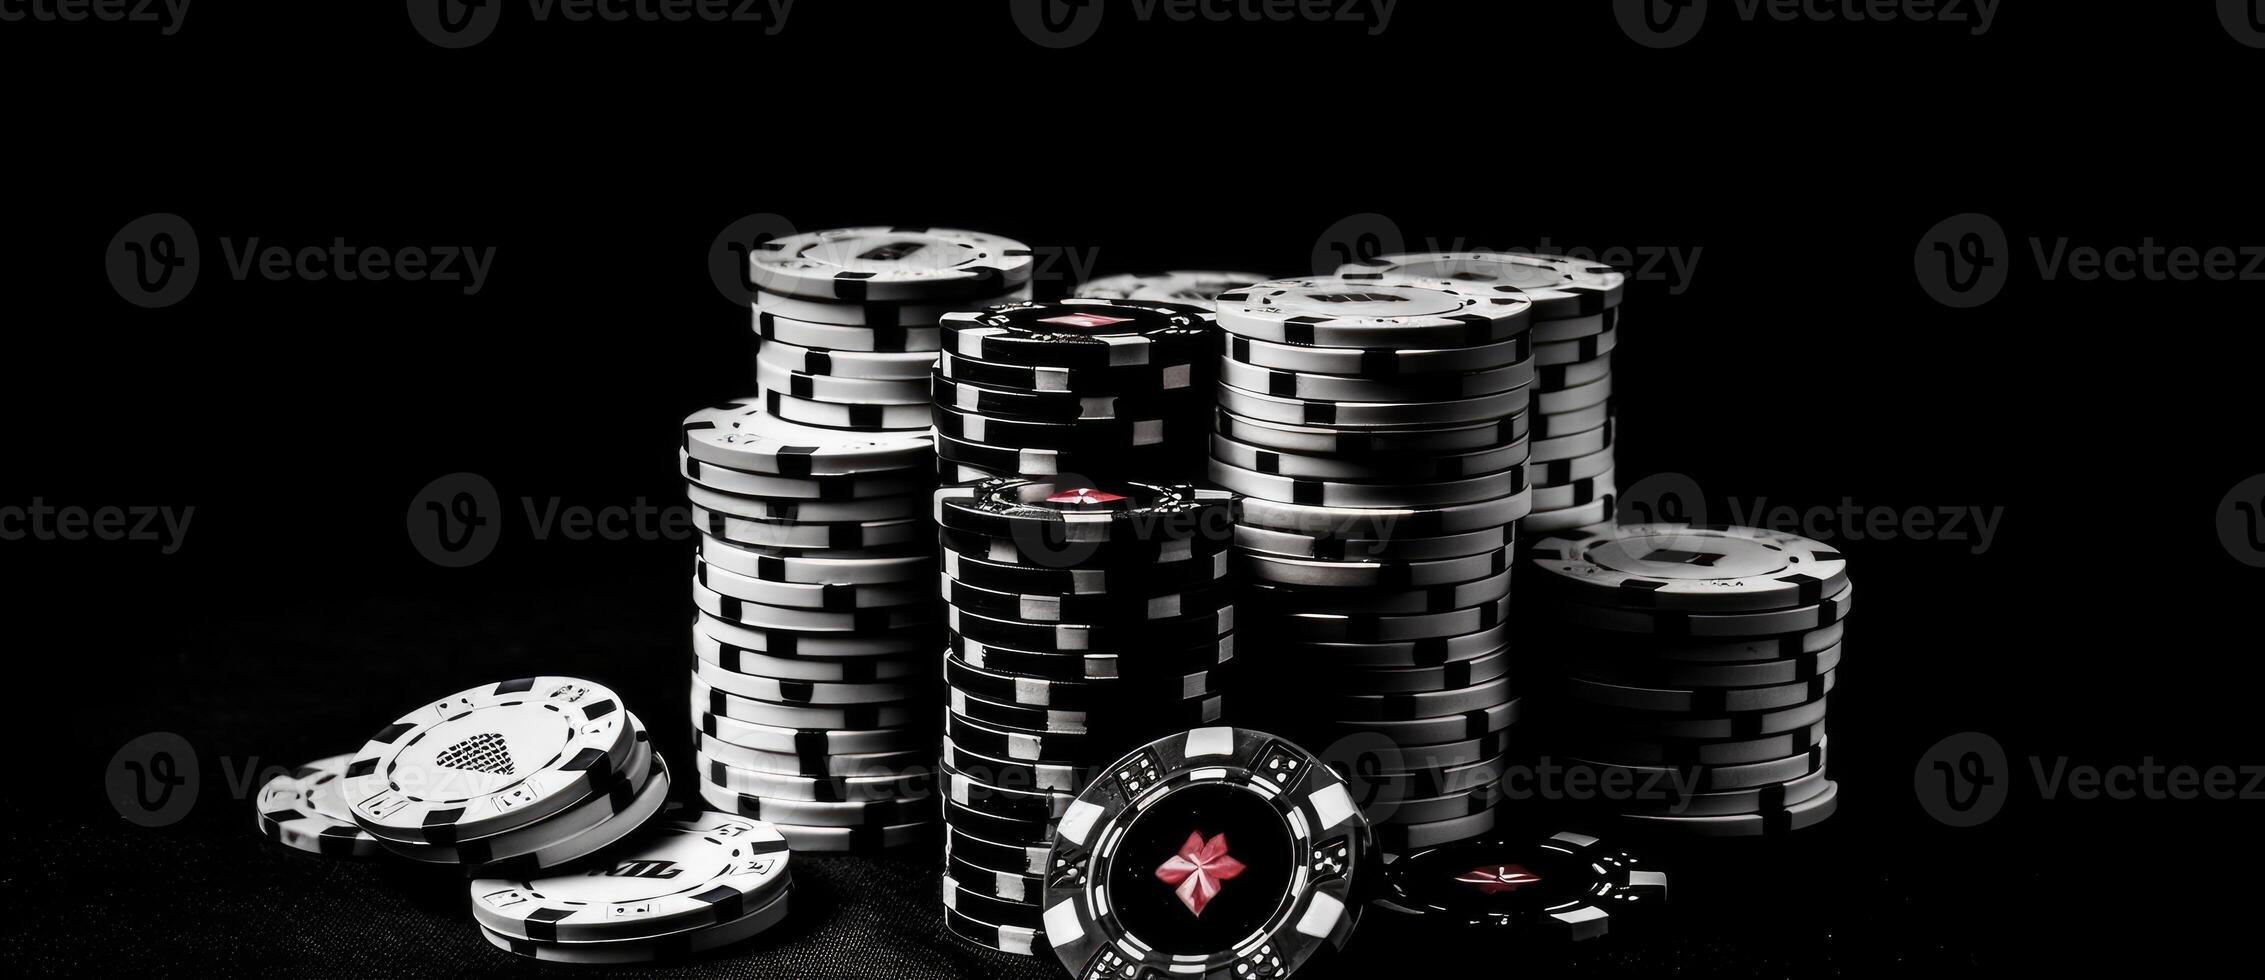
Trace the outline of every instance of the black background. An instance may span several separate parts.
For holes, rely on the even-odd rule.
[[[441,474],[479,472],[505,496],[593,507],[676,503],[672,429],[690,409],[753,391],[747,320],[710,283],[707,250],[733,219],[770,212],[804,227],[930,223],[987,230],[1115,272],[1217,267],[1300,273],[1341,218],[1381,214],[1416,248],[1470,245],[1701,250],[1689,282],[1636,281],[1617,359],[1621,478],[1680,472],[1714,499],[1884,509],[2004,508],[1994,543],[1836,538],[1865,589],[1832,721],[1842,814],[1788,844],[1675,850],[1678,913],[1652,930],[1563,953],[1474,941],[1436,948],[1354,940],[1370,964],[1610,974],[1816,975],[2198,962],[2252,919],[2254,803],[2039,799],[2026,759],[2236,766],[2256,760],[2255,571],[2230,558],[2212,525],[2221,496],[2257,471],[2255,283],[2046,281],[2025,243],[2265,245],[2245,106],[2265,54],[2231,41],[2207,3],[2116,11],[2010,3],[1985,37],[1949,24],[1743,21],[1721,0],[1697,40],[1668,52],[1632,44],[1602,3],[1401,4],[1390,24],[1112,21],[1086,46],[1050,52],[1019,35],[1002,4],[805,2],[777,37],[747,25],[530,23],[516,3],[486,44],[447,52],[418,38],[397,4],[200,4],[173,38],[140,24],[0,23],[10,101],[5,504],[196,506],[181,553],[138,542],[1,541],[12,651],[5,950],[30,972],[435,975],[520,968],[478,940],[456,887],[409,869],[328,864],[263,844],[227,772],[344,752],[404,708],[492,677],[573,672],[613,684],[681,760],[685,541],[533,541],[518,513],[492,559],[460,571],[424,562],[404,534],[409,499]],[[698,972],[753,975],[964,975],[1053,971],[939,939],[928,857],[811,860],[794,926]],[[493,245],[498,258],[479,296],[445,284],[230,281],[218,240]],[[1930,820],[1913,793],[1913,767],[1938,738],[1987,732],[2014,756],[2014,797],[1996,821],[1961,831]],[[99,257],[121,225],[153,211],[184,216],[204,242],[202,279],[179,305],[144,311],[113,291]],[[1914,279],[1913,252],[1932,225],[1959,212],[1989,213],[2016,242],[2004,294],[1972,311],[1934,303]],[[112,752],[156,730],[187,737],[203,774],[188,819],[154,830],[122,819],[103,783]]]

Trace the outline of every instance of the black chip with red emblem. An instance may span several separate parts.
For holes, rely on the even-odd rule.
[[[1637,858],[1594,837],[1566,831],[1541,840],[1491,836],[1415,851],[1386,867],[1385,894],[1373,902],[1374,907],[1422,919],[1425,924],[1497,927],[1583,940],[1606,934],[1614,917],[1663,904],[1667,896],[1667,874],[1642,865]]]
[[[942,348],[958,357],[1000,364],[1092,370],[1144,365],[1173,365],[1197,363],[1215,354],[1220,333],[1213,315],[1199,308],[1169,303],[1082,298],[1004,304],[979,311],[949,313],[940,320]]]
[[[1043,930],[1070,973],[1084,980],[1154,975],[1221,980],[1286,976],[1320,952],[1341,948],[1359,918],[1358,900],[1378,861],[1372,829],[1340,777],[1305,749],[1269,733],[1223,727],[1194,729],[1157,740],[1120,759],[1080,793],[1058,821],[1043,893]]]
[[[1036,478],[993,480],[938,490],[933,514],[941,527],[1013,541],[1027,553],[1052,549],[1062,552],[1053,567],[1083,565],[1081,547],[1104,547],[1113,542],[1135,542],[1146,547],[1165,540],[1192,540],[1207,554],[1226,547],[1232,537],[1231,493],[1188,486],[1105,480],[1086,485]]]

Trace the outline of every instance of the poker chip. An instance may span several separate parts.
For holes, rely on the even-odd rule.
[[[1186,304],[1209,309],[1216,309],[1218,294],[1272,279],[1262,274],[1227,271],[1172,271],[1153,275],[1122,274],[1094,279],[1079,286],[1074,292],[1076,297]]]
[[[921,381],[928,377],[935,364],[934,353],[927,351],[885,352],[845,351],[804,347],[773,339],[761,340],[757,355],[758,367],[771,366],[814,377],[849,378],[882,381]],[[796,312],[781,312],[788,318],[813,322],[810,317]],[[934,317],[914,318],[915,322],[934,322]]]
[[[683,422],[683,452],[703,462],[759,474],[795,477],[849,476],[911,468],[924,463],[933,446],[927,432],[919,431],[859,433],[801,424],[765,412],[760,398],[749,398],[695,412]]]
[[[946,314],[1000,302],[1028,301],[1032,294],[1032,284],[1026,281],[1007,292],[960,301],[890,301],[878,300],[859,302],[812,298],[760,287],[754,294],[752,304],[755,311],[801,322],[863,327],[879,330],[932,327]],[[837,364],[808,373],[848,377],[866,377],[851,371],[834,370],[844,365]],[[929,363],[923,363],[914,378],[925,377]]]
[[[472,875],[491,875],[551,869],[576,860],[621,838],[660,810],[673,783],[664,761],[655,753],[647,752],[617,780],[604,790],[538,823],[500,834],[448,844],[381,842],[397,855],[424,863],[461,865]]]
[[[976,232],[942,228],[890,227],[855,227],[790,235],[757,245],[749,256],[750,280],[760,290],[784,295],[848,303],[904,301],[921,302],[995,296],[1029,283],[1035,264],[1030,248],[1012,240]]]
[[[807,373],[763,360],[759,353],[756,368],[756,379],[759,389],[766,394],[776,391],[798,399],[851,407],[866,405],[891,406],[920,406],[929,402],[929,386],[926,378],[898,379],[859,379]]]
[[[1405,429],[1413,426],[1451,425],[1494,420],[1526,411],[1531,395],[1524,387],[1474,397],[1419,401],[1326,401],[1308,398],[1272,395],[1241,389],[1222,382],[1217,392],[1220,409],[1252,420],[1293,425],[1318,425],[1357,428]]]
[[[1388,923],[1458,930],[1476,927],[1499,931],[1507,937],[1579,941],[1608,934],[1615,920],[1639,916],[1662,905],[1667,897],[1668,876],[1599,838],[1571,831],[1540,839],[1508,835],[1494,835],[1410,851],[1386,868],[1382,892],[1371,907],[1393,914]]]
[[[1528,331],[1533,304],[1516,287],[1468,286],[1452,280],[1379,282],[1322,277],[1309,279],[1277,280],[1227,292],[1217,297],[1219,327],[1232,335],[1270,342],[1361,349],[1438,348],[1467,347],[1501,343]]]
[[[538,943],[596,944],[656,939],[732,923],[761,910],[790,887],[790,851],[784,838],[768,824],[724,813],[704,812],[686,818],[657,820],[639,844],[614,855],[604,871],[521,879],[476,879],[470,885],[471,909],[480,926],[495,934]]]
[[[1539,357],[1527,334],[1521,334],[1507,340],[1476,345],[1429,348],[1329,347],[1295,343],[1276,343],[1234,335],[1225,339],[1226,358],[1255,368],[1327,375],[1347,381],[1426,378],[1507,367],[1532,358],[1537,367],[1552,363]]]
[[[856,828],[870,826],[930,823],[937,819],[939,808],[934,798],[927,796],[834,802],[803,801],[734,793],[712,783],[704,783],[699,787],[702,800],[715,809],[752,819],[777,821],[799,826]]]
[[[779,500],[851,500],[925,491],[926,481],[915,477],[916,470],[836,477],[785,477],[734,469],[702,462],[680,448],[678,454],[680,471],[689,485],[723,493]]]
[[[1358,921],[1360,897],[1378,871],[1373,831],[1341,778],[1304,749],[1279,737],[1247,729],[1201,728],[1158,738],[1120,759],[1081,794],[1056,827],[1042,903],[1043,934],[1072,976],[1165,974],[1215,979],[1289,975],[1321,951],[1341,948]]]
[[[542,942],[519,938],[482,927],[481,936],[497,948],[516,955],[541,961],[584,964],[625,964],[674,960],[752,939],[785,919],[792,890],[790,886],[755,910],[724,923],[654,939],[572,943]]]
[[[348,753],[317,760],[275,776],[261,786],[256,798],[257,823],[263,835],[292,849],[329,857],[369,858],[384,852],[377,839],[356,823],[339,784],[355,754]]]
[[[1594,317],[1619,306],[1626,281],[1625,275],[1607,265],[1567,257],[1516,252],[1391,253],[1350,263],[1339,269],[1338,276],[1357,281],[1397,282],[1446,280],[1474,286],[1505,286],[1517,289],[1533,304],[1533,317],[1545,321]]]
[[[356,824],[381,841],[444,845],[528,827],[608,788],[650,752],[616,694],[603,685],[571,677],[543,676],[500,682],[464,690],[406,714],[371,738],[347,765],[338,787]]]
[[[1525,463],[1529,449],[1521,442],[1468,452],[1425,454],[1382,454],[1349,458],[1284,451],[1235,441],[1223,435],[1213,435],[1211,445],[1214,463],[1262,474],[1299,479],[1378,483],[1465,478],[1504,472]]]
[[[745,748],[803,760],[795,772],[826,771],[835,755],[854,756],[876,753],[916,751],[931,740],[926,732],[903,728],[863,730],[798,729],[752,723],[710,713],[704,704],[695,702],[690,706],[697,723],[696,733]]]
[[[864,752],[841,752],[819,757],[804,753],[767,751],[731,743],[704,731],[695,731],[693,744],[695,751],[708,758],[737,768],[778,775],[815,776],[850,776],[900,773],[925,770],[934,755],[925,747]]]
[[[1428,373],[1377,378],[1269,369],[1229,357],[1220,361],[1220,383],[1237,389],[1287,398],[1324,402],[1389,403],[1419,403],[1428,399],[1466,400],[1523,389],[1537,378],[1531,360],[1515,361],[1502,366],[1473,371]]]
[[[1215,341],[1217,327],[1212,315],[1184,306],[1127,300],[1074,298],[1049,302],[1008,304],[981,311],[949,314],[940,321],[946,352],[978,361],[1067,369],[1110,369],[1131,365],[1191,364],[1208,353]]]
[[[1627,524],[1582,534],[1547,538],[1533,543],[1533,563],[1549,575],[1543,580],[1561,584],[1572,600],[1619,607],[1677,609],[1699,612],[1767,611],[1816,604],[1841,591],[1847,584],[1847,562],[1835,549],[1801,536],[1759,529],[1677,524]]]
[[[703,785],[746,796],[787,801],[841,803],[919,798],[932,792],[933,778],[926,765],[914,768],[880,767],[858,774],[812,776],[763,772],[741,768],[697,750],[695,756],[702,771]]]

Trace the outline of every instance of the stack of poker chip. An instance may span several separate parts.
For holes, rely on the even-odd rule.
[[[471,909],[487,942],[520,956],[562,963],[615,964],[668,960],[721,948],[757,936],[786,917],[791,889],[788,841],[771,825],[724,813],[704,812],[689,817],[660,819],[640,840],[613,855],[607,865],[578,873],[475,879],[469,889]]]
[[[944,549],[943,580],[949,626],[943,674],[949,688],[942,762],[947,853],[942,895],[950,931],[992,949],[1031,955],[1045,944],[1039,899],[1050,840],[1094,770],[1162,733],[1218,722],[1223,706],[1221,669],[1233,656],[1234,611],[1227,586],[1230,494],[1187,486],[1108,481],[1068,484],[1043,479],[986,481],[937,491],[935,515]]]
[[[996,236],[943,228],[859,227],[790,235],[759,245],[749,257],[760,398],[696,413],[686,422],[680,462],[702,541],[695,567],[691,713],[704,800],[719,809],[766,821],[800,850],[864,850],[926,840],[938,820],[931,769],[935,743],[933,657],[941,616],[933,589],[934,543],[923,514],[934,480],[928,385],[938,349],[938,320],[948,312],[1028,297],[1034,262],[1027,246]]]
[[[795,423],[770,414],[759,399],[694,412],[684,423],[679,458],[701,539],[694,566],[690,710],[702,797],[714,808],[769,822],[800,851],[868,850],[930,838],[937,819],[931,771],[935,740],[933,652],[940,637],[933,539],[923,512],[932,483],[930,438],[926,430],[863,433]]]
[[[1174,303],[1196,306],[1209,310],[1216,310],[1216,297],[1222,293],[1275,278],[1261,274],[1228,271],[1184,270],[1149,275],[1124,274],[1098,278],[1084,283],[1072,293],[1077,297]]]
[[[651,748],[645,729],[610,689],[587,680],[545,676],[489,684],[463,691],[410,712],[382,730],[352,756],[323,760],[272,780],[260,790],[258,805],[263,833],[291,846],[320,853],[356,856],[387,852],[429,864],[457,865],[473,876],[531,874],[571,866],[625,839],[662,809],[672,784],[666,762]]]
[[[1470,287],[1501,285],[1521,289],[1533,303],[1531,332],[1537,373],[1530,414],[1531,449],[1528,473],[1533,489],[1532,511],[1521,523],[1527,537],[1604,524],[1614,520],[1617,495],[1613,447],[1616,418],[1613,408],[1610,357],[1615,345],[1626,276],[1609,266],[1567,257],[1513,252],[1467,252],[1387,255],[1343,267],[1338,274],[1351,279],[1385,282],[1449,279]]]
[[[933,379],[939,475],[948,483],[1028,475],[1185,482],[1202,474],[1201,435],[1206,432],[1217,330],[1211,315],[1196,307],[1142,300],[1079,298],[1047,302],[1006,304],[981,311],[948,314],[942,320],[943,351]]]
[[[1528,558],[1536,588],[1547,591],[1554,629],[1535,637],[1556,662],[1558,690],[1547,706],[1551,751],[1564,765],[1593,769],[1627,792],[1593,801],[1622,820],[1656,832],[1690,836],[1756,836],[1818,824],[1837,808],[1837,786],[1827,776],[1826,715],[1853,595],[1846,562],[1833,548],[1800,536],[1750,528],[1672,524],[1632,524],[1535,540]]]
[[[1382,872],[1376,839],[1345,780],[1305,748],[1270,733],[1213,726],[1167,735],[1122,757],[1080,793],[1052,843],[1043,889],[1044,931],[1070,976],[1085,978],[1283,978],[1331,959],[1352,934]]]
[[[927,429],[930,424],[928,378],[938,351],[938,320],[949,312],[1030,298],[1034,262],[1029,249],[1018,242],[981,233],[941,228],[859,227],[792,235],[759,245],[750,257],[750,280],[754,285],[754,326],[759,338],[757,377],[767,413],[802,424],[863,431]]]
[[[1353,778],[1385,849],[1397,852],[1469,837],[1492,829],[1519,703],[1512,693],[1507,625],[1516,523],[1531,506],[1524,470],[1534,368],[1527,337],[1532,304],[1516,288],[1445,281],[1405,282],[1322,278],[1268,282],[1220,296],[1218,320],[1229,336],[1222,362],[1211,478],[1239,495],[1235,533],[1241,615],[1266,643],[1267,704],[1289,711],[1274,726],[1314,745]]]

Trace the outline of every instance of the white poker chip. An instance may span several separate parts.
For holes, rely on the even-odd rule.
[[[293,849],[330,857],[370,857],[384,852],[378,841],[356,824],[341,792],[340,781],[355,755],[348,753],[317,760],[277,776],[262,785],[256,800],[258,825],[263,835]]]
[[[1080,286],[1073,295],[1077,297],[1179,303],[1215,310],[1219,293],[1270,280],[1275,277],[1254,273],[1227,271],[1171,271],[1154,275],[1123,274],[1094,279]]]
[[[1533,304],[1515,287],[1460,283],[1449,279],[1383,281],[1334,277],[1269,281],[1220,295],[1216,314],[1220,328],[1232,335],[1279,344],[1365,349],[1462,348],[1498,345],[1527,333]]]
[[[1533,303],[1535,320],[1555,320],[1595,316],[1618,306],[1624,295],[1626,276],[1610,265],[1563,256],[1521,252],[1391,253],[1341,267],[1337,276],[1386,282],[1446,280],[1474,285],[1507,286],[1523,291]]]
[[[548,942],[585,942],[655,937],[738,919],[784,891],[789,881],[790,852],[784,837],[765,823],[723,813],[705,812],[689,818],[665,820],[650,828],[645,841],[616,855],[602,870],[522,880],[482,879],[470,883],[471,907],[481,926],[506,935]]]
[[[872,226],[826,230],[788,236],[758,245],[750,255],[750,279],[758,288],[796,296],[852,302],[881,301],[940,301],[1005,294],[1031,279],[1035,261],[1029,246],[1003,237],[957,229]]]
[[[396,842],[446,844],[494,835],[536,823],[612,785],[634,751],[646,751],[618,697],[605,686],[572,677],[546,676],[506,681],[465,690],[406,714],[374,736],[349,763],[340,788],[356,823],[377,837]]]
[[[796,423],[764,412],[762,398],[746,398],[692,413],[683,423],[683,449],[692,459],[759,474],[795,477],[845,476],[925,466],[934,445],[927,431],[855,432]]]

